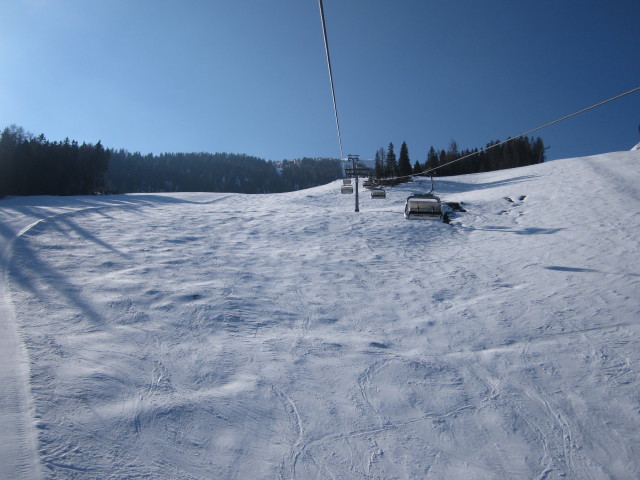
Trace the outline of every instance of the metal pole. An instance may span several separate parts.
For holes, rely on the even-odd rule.
[[[359,187],[358,167],[357,163],[358,157],[358,155],[348,155],[350,156],[348,157],[352,159],[352,165],[353,171],[355,175],[355,212],[359,212],[359,192],[358,185]]]

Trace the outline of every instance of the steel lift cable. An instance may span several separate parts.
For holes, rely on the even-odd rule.
[[[327,37],[325,20],[324,13],[323,4],[322,0],[319,0],[319,6],[322,26],[325,49],[326,53],[332,97],[337,130],[339,144],[340,154],[340,159],[344,158],[338,114],[336,100],[330,57],[328,41]]]
[[[514,139],[523,137],[529,134],[583,113],[618,99],[635,92],[640,91],[640,86],[617,95],[570,114],[529,130],[521,133],[508,139],[462,157],[422,172],[418,174],[392,178],[396,179],[409,178],[415,176],[428,176],[438,169],[466,159],[502,145]]]

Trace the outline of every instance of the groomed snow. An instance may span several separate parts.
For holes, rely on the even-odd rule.
[[[429,190],[428,180],[387,189],[387,199],[373,199],[361,188],[360,213],[354,213],[353,195],[340,195],[340,182],[308,190],[279,195],[179,194],[57,198],[13,198],[0,201],[3,276],[0,291],[2,374],[0,477],[68,479],[341,479],[640,478],[640,247],[640,150],[551,162],[530,167],[437,180],[436,189],[444,201],[462,202],[468,213],[459,213],[452,224],[403,218],[403,202],[410,193]]]

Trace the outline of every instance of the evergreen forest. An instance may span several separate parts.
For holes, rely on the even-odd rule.
[[[398,158],[396,157],[394,144],[390,143],[387,148],[382,147],[375,153],[375,176],[379,179],[396,179],[400,181],[412,175],[425,174],[436,176],[450,176],[484,172],[525,166],[544,162],[546,158],[545,153],[547,148],[540,137],[533,138],[525,137],[519,137],[502,142],[498,140],[490,142],[482,149],[466,149],[460,150],[455,140],[451,141],[448,149],[437,150],[431,146],[423,164],[416,160],[412,166],[406,142],[402,144]]]
[[[106,175],[106,183],[108,191],[114,193],[167,192],[230,192],[254,194],[263,193],[278,193],[303,189],[328,183],[342,177],[342,168],[339,160],[322,158],[305,158],[294,160],[285,160],[277,163],[246,155],[223,153],[165,153],[155,156],[151,154],[145,155],[120,150],[110,152],[110,165]]]
[[[339,159],[306,158],[273,162],[245,155],[221,153],[164,153],[159,155],[132,153],[125,150],[104,149],[100,141],[95,144],[83,144],[67,139],[61,142],[50,142],[42,135],[36,136],[26,132],[20,127],[12,126],[4,129],[0,137],[0,198],[7,195],[82,195],[112,193],[140,193],[188,191],[254,193],[277,193],[308,188],[328,183],[344,176]]]
[[[305,158],[275,162],[247,155],[224,153],[163,153],[159,155],[134,153],[123,150],[106,149],[99,140],[96,144],[79,143],[75,140],[49,141],[43,135],[35,136],[14,125],[4,129],[0,136],[0,198],[9,195],[85,195],[109,193],[200,192],[230,192],[254,194],[287,192],[325,184],[344,176],[340,160],[327,158]],[[447,150],[430,148],[424,162],[411,163],[407,144],[403,141],[397,157],[393,143],[379,149],[375,155],[375,176],[381,183],[391,184],[409,180],[412,175],[426,174],[437,176],[449,176],[517,167],[544,162],[546,148],[541,138],[513,138],[503,143],[496,141],[479,150],[460,150],[456,142],[452,140]]]
[[[0,197],[8,195],[87,195],[103,191],[106,171],[109,165],[109,152],[98,142],[94,145],[69,140],[68,138],[60,142],[49,142],[42,134],[37,137],[26,132],[20,127],[13,126],[4,129],[0,137]]]

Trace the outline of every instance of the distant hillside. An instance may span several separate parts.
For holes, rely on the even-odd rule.
[[[111,150],[109,168],[106,174],[106,183],[109,191],[115,193],[165,192],[212,192],[261,193],[277,193],[308,188],[328,183],[341,177],[342,172],[339,160],[323,158],[306,158],[280,162],[276,164],[253,156],[226,153],[165,153],[158,156]]]
[[[46,140],[43,134],[36,136],[19,127],[13,125],[4,129],[0,137],[0,198],[7,195],[83,195],[101,193],[186,192],[278,193],[308,188],[328,183],[341,177],[343,173],[339,160],[324,158],[305,158],[274,163],[260,158],[245,155],[222,153],[166,153],[158,155],[134,153],[123,150],[105,149],[99,141],[94,145],[67,139],[60,142]]]

